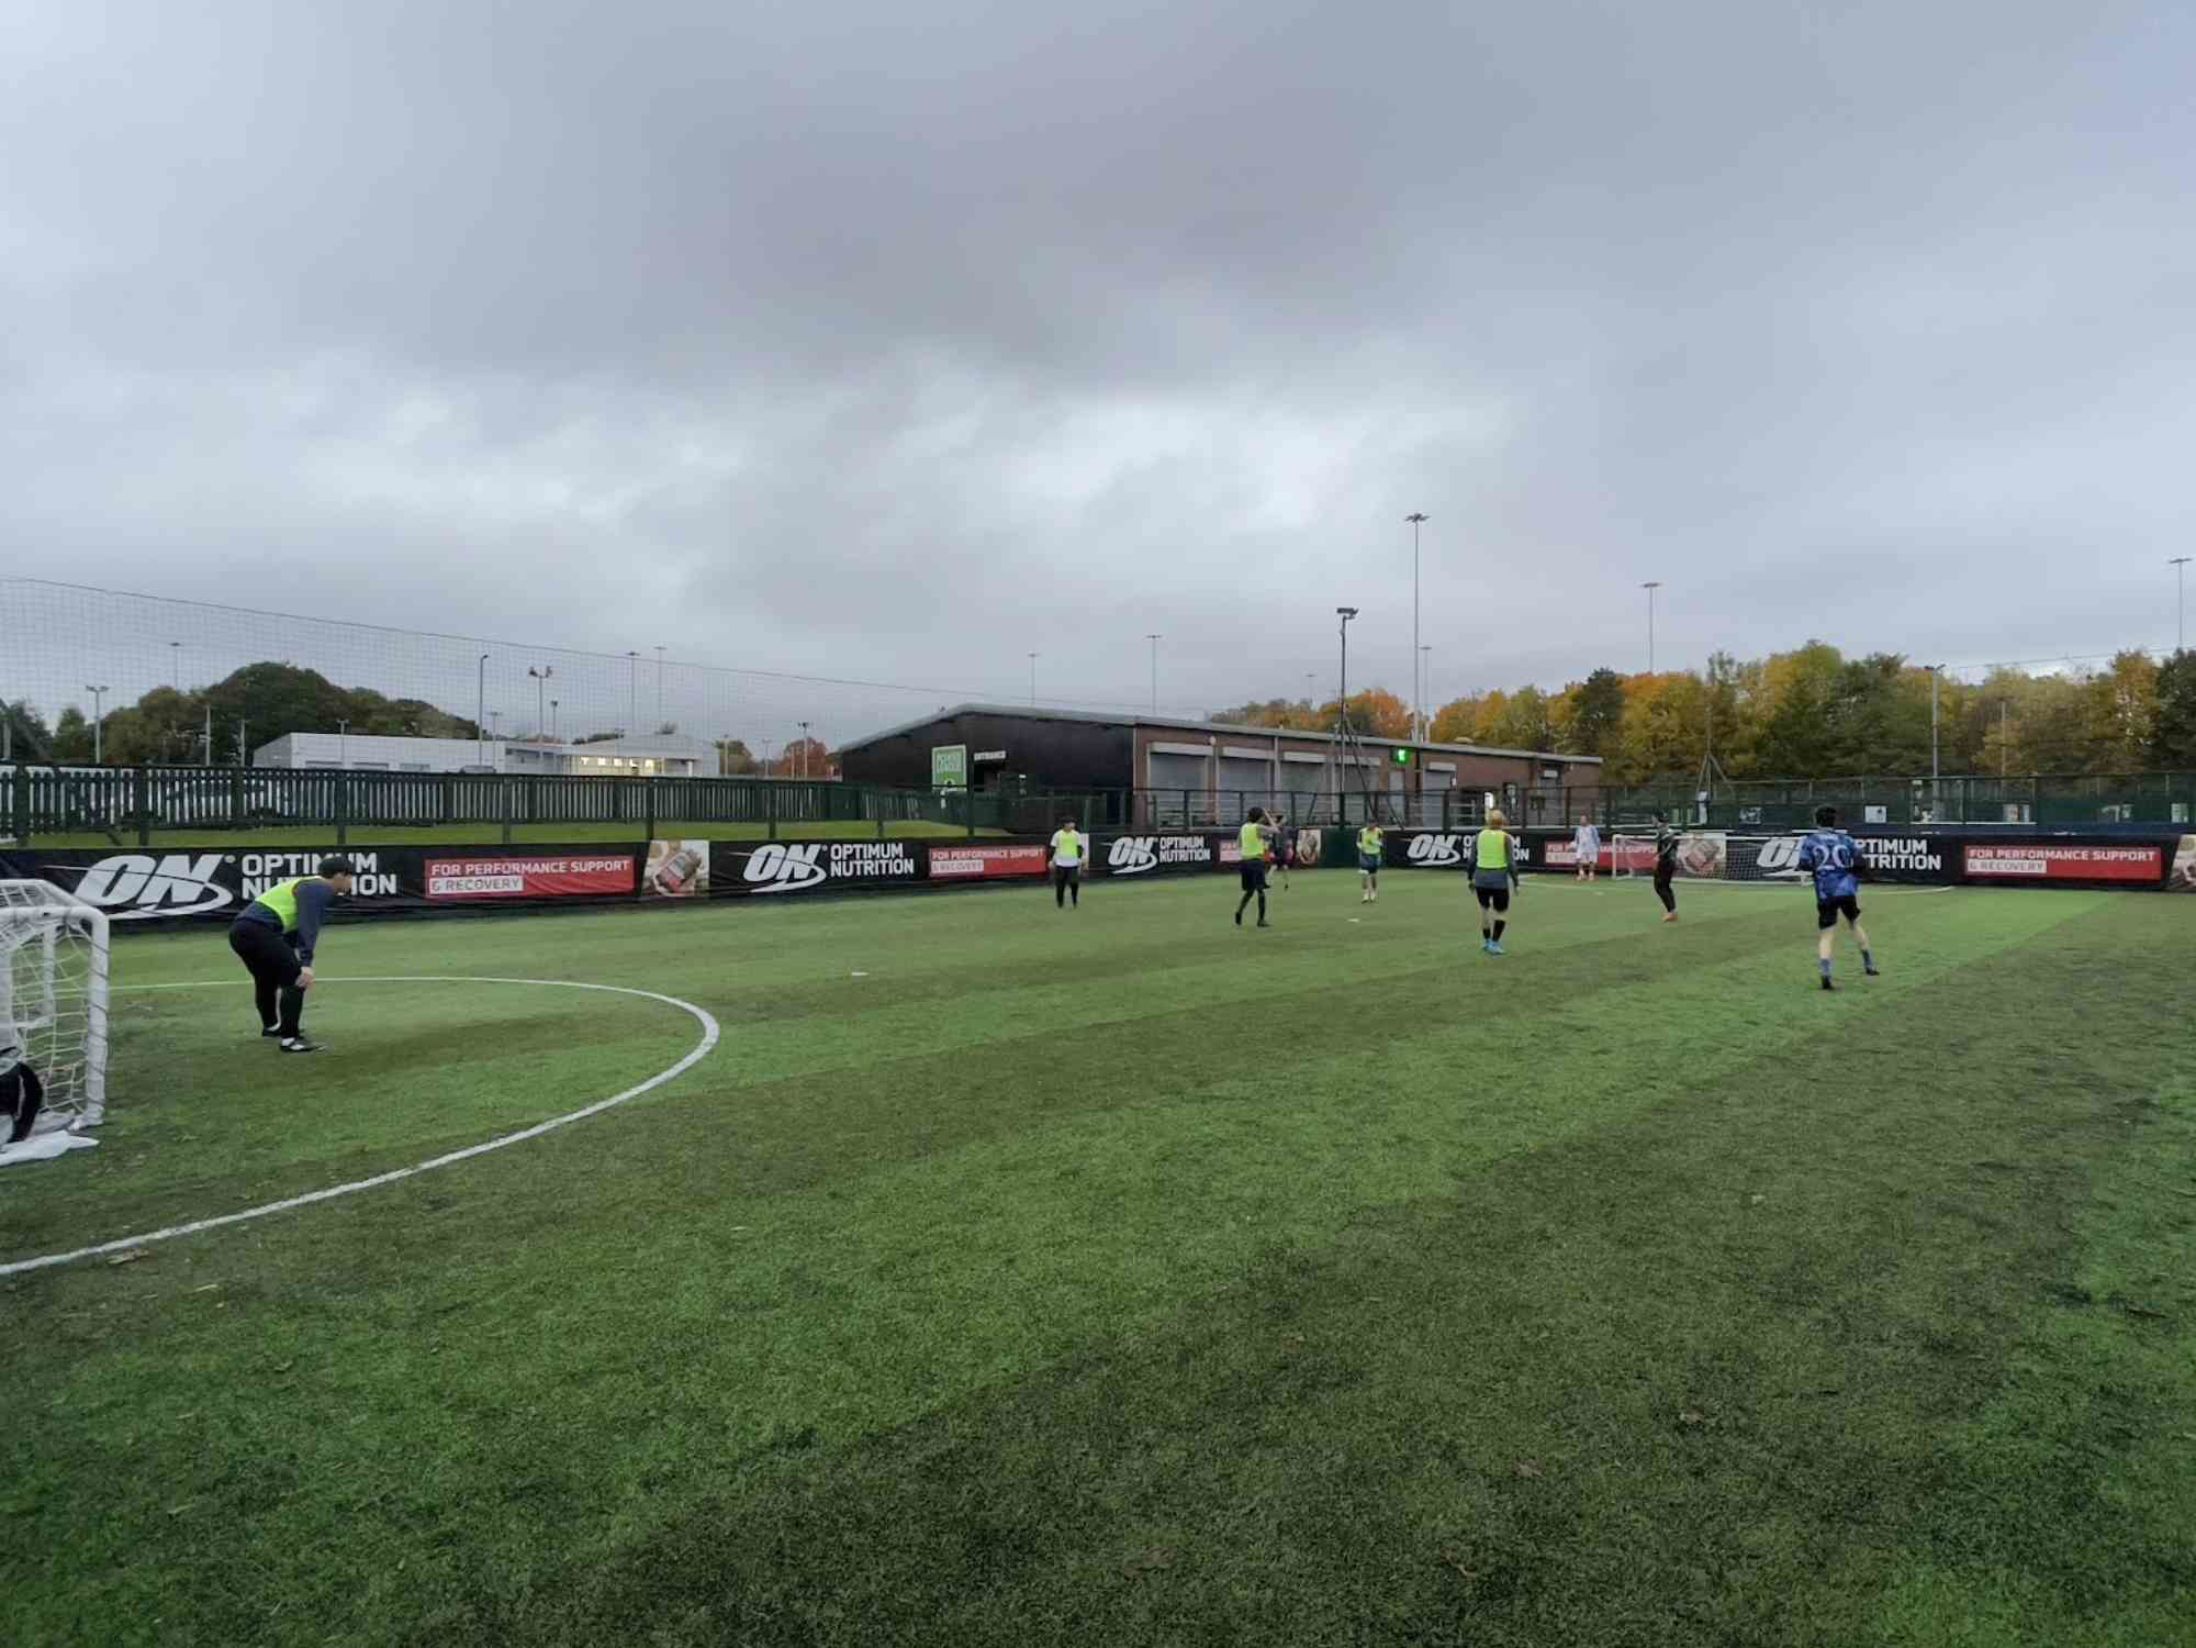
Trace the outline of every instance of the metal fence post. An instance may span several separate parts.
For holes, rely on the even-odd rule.
[[[644,778],[640,781],[644,787],[644,805],[646,832],[644,839],[653,841],[656,835],[656,798],[655,783],[653,779]]]
[[[339,847],[348,846],[348,829],[350,793],[349,774],[347,770],[338,770],[335,775],[336,785],[336,840]]]

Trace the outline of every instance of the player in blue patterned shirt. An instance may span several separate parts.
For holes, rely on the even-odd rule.
[[[1839,824],[1836,808],[1826,805],[1815,810],[1816,829],[1809,833],[1800,847],[1799,868],[1812,874],[1816,895],[1819,936],[1818,953],[1821,989],[1833,990],[1833,953],[1837,918],[1842,914],[1848,922],[1868,976],[1879,976],[1868,937],[1860,922],[1861,911],[1857,895],[1862,858],[1857,843]]]

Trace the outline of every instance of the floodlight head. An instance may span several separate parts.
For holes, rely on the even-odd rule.
[[[1358,608],[1346,606],[1338,606],[1336,610],[1340,616],[1345,622],[1358,616]]]

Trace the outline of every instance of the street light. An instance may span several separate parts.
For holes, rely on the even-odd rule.
[[[527,672],[529,677],[537,681],[537,705],[536,738],[542,737],[544,725],[543,705],[546,683],[554,674],[553,666],[543,666],[538,669],[530,666]]]
[[[1155,717],[1158,712],[1159,703],[1158,692],[1158,643],[1164,637],[1159,633],[1147,633],[1146,638],[1150,644],[1151,712]]]
[[[1642,586],[1648,593],[1648,673],[1652,676],[1655,672],[1655,593],[1661,586],[1661,581],[1646,581]]]
[[[485,752],[485,666],[491,655],[481,654],[477,662],[476,703],[476,768],[486,767]]]
[[[2192,557],[2182,556],[2169,559],[2169,563],[2176,568],[2177,592],[2177,603],[2176,652],[2185,651],[2185,569]]]
[[[1418,658],[1420,627],[1420,527],[1430,518],[1425,512],[1414,512],[1404,518],[1413,526],[1413,631],[1414,665]],[[1413,742],[1422,742],[1424,738],[1422,699],[1414,672],[1413,717]]]
[[[111,688],[104,685],[87,685],[86,690],[94,696],[95,706],[94,729],[95,744],[94,765],[103,765],[103,697]]]

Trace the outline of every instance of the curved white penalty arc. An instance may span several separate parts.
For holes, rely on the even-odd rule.
[[[0,1263],[0,1278],[124,1251],[250,1221],[374,1189],[525,1142],[628,1103],[671,1082],[706,1058],[722,1040],[719,1022],[705,1009],[683,999],[642,989],[576,981],[474,976],[374,976],[325,980],[326,984],[494,984],[569,988],[623,995],[666,1004],[687,1013],[702,1027],[700,1042],[672,1066],[625,1090],[562,1115],[406,1167],[227,1214],[200,1219],[65,1252]],[[233,981],[196,982],[132,987],[143,992],[231,987]]]

